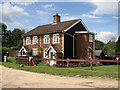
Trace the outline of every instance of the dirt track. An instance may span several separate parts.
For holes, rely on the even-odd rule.
[[[91,77],[87,78],[75,77],[67,77],[55,76],[46,74],[42,74],[30,72],[20,70],[16,70],[11,68],[7,68],[3,66],[1,66],[0,67],[2,67],[2,88],[113,88],[118,87],[118,80],[107,78],[103,78]]]

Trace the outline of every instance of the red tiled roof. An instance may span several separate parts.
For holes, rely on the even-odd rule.
[[[24,34],[23,35],[23,36],[36,35],[47,33],[54,32],[60,32],[66,29],[81,19],[74,19],[76,20],[72,20],[56,23],[58,24],[51,24],[43,25],[39,26],[28,32]]]

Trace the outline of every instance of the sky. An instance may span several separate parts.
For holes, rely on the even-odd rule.
[[[76,19],[80,18],[88,28],[91,32],[95,32],[96,33],[95,38],[104,42],[105,43],[106,43],[110,40],[115,38],[117,39],[120,34],[118,36],[118,4],[117,0],[114,0],[114,3],[112,0],[108,0],[110,1],[108,3],[107,0],[95,1],[97,0],[91,0],[86,2],[77,0],[70,0],[66,2],[63,1],[63,0],[56,2],[54,0],[47,2],[49,1],[44,2],[36,0],[25,0],[21,2],[19,1],[21,0],[14,0],[14,3],[13,0],[5,0],[0,2],[0,14],[3,14],[1,15],[0,16],[0,22],[5,23],[8,27],[9,30],[13,30],[15,28],[19,28],[23,30],[25,30],[26,33],[39,25],[43,25],[48,24],[53,22],[53,14],[54,16],[57,12],[61,17],[61,21],[65,21],[69,20]]]

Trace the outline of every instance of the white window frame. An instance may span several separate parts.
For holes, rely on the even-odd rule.
[[[33,42],[31,43],[36,44],[38,43],[38,37],[37,36],[33,36]]]
[[[26,45],[31,44],[31,37],[26,37]],[[29,42],[28,43],[28,41],[29,41]]]
[[[33,49],[33,56],[34,56],[38,55],[38,49]],[[35,54],[34,51],[37,51]]]
[[[59,34],[53,34],[53,43],[59,43]],[[57,39],[58,39],[58,42]],[[55,38],[55,37],[57,37]],[[58,36],[57,36],[58,35]],[[56,40],[55,39],[56,39]]]
[[[50,42],[49,35],[44,35],[44,43],[47,44]]]
[[[47,49],[44,49],[44,58],[47,58],[47,52],[46,54]]]
[[[89,34],[89,42],[93,42],[93,35],[91,34]]]

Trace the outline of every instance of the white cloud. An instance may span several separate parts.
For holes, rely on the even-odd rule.
[[[24,5],[30,5],[34,3],[40,1],[38,0],[2,0],[2,2],[10,2],[15,4]]]
[[[118,3],[116,2],[105,2],[107,0],[103,0],[104,2],[94,2],[97,0],[92,0],[92,3],[96,5],[97,8],[93,11],[90,13],[95,14],[99,15],[98,14],[100,15],[107,14],[117,14],[118,10]]]
[[[120,18],[120,17],[114,16],[111,18],[118,19]]]
[[[44,0],[44,2],[94,2],[92,1],[97,2],[118,2],[120,0]],[[16,2],[20,1],[21,2],[26,2],[24,1],[29,2],[34,2],[38,1],[39,2],[43,2],[43,0],[12,0],[10,1]],[[9,1],[11,0],[1,0],[1,2],[4,2]]]
[[[12,22],[12,17],[15,16],[28,16],[28,13],[24,11],[24,9],[19,7],[15,5],[16,6],[12,6],[9,2],[5,2],[7,3],[0,4],[0,8],[3,8],[1,9],[0,9],[0,13],[2,13],[2,16],[1,15],[0,17],[2,17],[2,18],[4,22]]]
[[[66,13],[63,15],[67,16],[70,14]]]
[[[3,8],[1,9],[3,10],[0,9],[0,13],[2,13],[1,17],[0,15],[0,20],[4,22],[8,27],[9,28],[18,28],[26,30],[28,29],[24,26],[26,25],[25,22],[26,21],[20,22],[14,21],[13,19],[14,17],[23,16],[28,16],[29,14],[28,13],[24,11],[24,9],[19,7],[15,5],[16,6],[11,5],[10,2],[5,2],[7,3],[0,4],[0,8]]]
[[[32,24],[27,20],[23,20],[22,22],[13,21],[12,23],[5,23],[7,26],[9,30],[9,26],[10,28],[11,29],[18,28],[22,30],[28,31],[32,28]]]
[[[43,8],[47,10],[56,10],[54,6],[54,4],[44,4],[46,5],[42,5]]]
[[[49,15],[49,13],[45,11],[40,10],[36,10],[37,14],[42,15]]]
[[[95,37],[96,39],[104,42],[104,43],[108,43],[107,42],[114,39],[115,37],[116,39],[116,34],[112,32],[101,32],[97,33],[97,35]]]
[[[19,28],[23,30],[24,30],[28,29],[26,28],[25,27],[22,23],[18,22],[14,21],[16,22],[8,23],[7,22],[8,27],[15,28]]]
[[[82,16],[92,18],[101,18],[93,15],[92,15],[83,14]]]
[[[62,22],[63,21],[69,20],[78,19],[77,17],[73,16],[63,16],[62,18]]]
[[[48,22],[49,20],[49,16],[52,14],[46,11],[38,10],[36,10],[37,14],[39,14],[40,21],[41,20],[45,20],[43,21]]]

